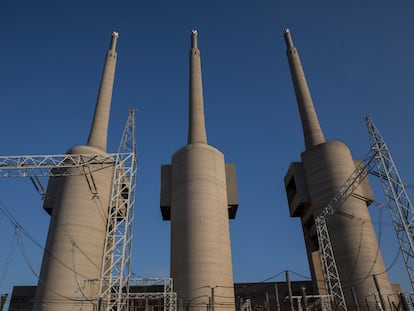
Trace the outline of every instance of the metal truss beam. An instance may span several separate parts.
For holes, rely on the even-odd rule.
[[[7,156],[0,156],[0,177],[44,177],[57,176],[80,175],[85,174],[83,168],[92,167],[94,168],[88,172],[92,172],[114,166],[118,154],[108,154],[104,156],[96,154],[66,154],[64,155],[29,155]],[[67,170],[70,168],[76,168],[80,169],[74,172],[72,170]]]

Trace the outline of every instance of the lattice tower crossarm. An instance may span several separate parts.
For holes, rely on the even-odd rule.
[[[414,290],[414,210],[407,193],[406,188],[398,172],[396,165],[392,158],[391,153],[382,136],[374,124],[371,118],[367,115],[366,122],[368,129],[371,147],[377,170],[377,176],[380,178],[392,220],[399,244],[401,252],[403,256],[412,289]]]
[[[129,284],[130,278],[130,267],[134,212],[137,162],[136,151],[135,122],[135,110],[130,108],[128,119],[123,134],[117,155],[110,203],[106,238],[103,259],[99,294],[100,306],[102,306],[102,310],[113,311],[120,311],[128,309]]]
[[[6,156],[0,156],[0,177],[43,177],[58,176],[79,175],[83,175],[86,171],[90,173],[99,170],[114,166],[116,160],[117,154],[108,154],[104,156],[97,154],[66,154],[62,155],[28,155]],[[77,170],[69,170],[69,168],[77,168]]]

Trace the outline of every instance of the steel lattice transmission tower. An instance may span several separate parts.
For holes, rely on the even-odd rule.
[[[328,292],[331,298],[331,302],[336,306],[337,306],[337,310],[346,311],[347,309],[345,299],[342,288],[338,271],[334,257],[332,246],[330,239],[325,217],[326,216],[321,215],[315,219],[318,241],[320,246],[320,250],[322,262],[322,266],[325,278],[327,284]]]
[[[403,256],[412,289],[414,290],[414,210],[406,190],[405,184],[403,183],[391,154],[382,136],[374,124],[371,118],[367,115],[366,122],[368,128],[371,146],[371,150],[374,158],[377,170],[374,174],[380,178],[392,220],[399,244],[401,252]]]
[[[128,120],[126,125],[118,152],[116,155],[116,162],[109,211],[102,269],[99,294],[100,303],[106,304],[106,310],[111,311],[116,311],[127,310],[127,305],[129,290],[131,251],[132,242],[135,194],[137,164],[134,109],[130,109]]]
[[[35,155],[0,156],[0,177],[29,177],[33,182],[37,190],[46,188],[41,185],[40,177],[53,177],[73,175],[83,175],[88,182],[90,193],[96,192],[93,173],[109,167],[114,167],[114,175],[112,186],[104,254],[99,290],[97,300],[101,306],[101,310],[115,311],[127,310],[127,301],[129,288],[132,232],[135,196],[137,163],[136,150],[135,121],[135,110],[130,108],[128,118],[121,141],[118,152],[104,155],[98,154]]]
[[[336,301],[341,301],[341,293],[340,280],[337,272],[336,265],[326,223],[326,217],[335,213],[339,213],[337,210],[344,201],[348,198],[367,176],[370,173],[380,178],[393,224],[404,260],[412,289],[414,289],[414,210],[406,190],[405,184],[403,183],[391,154],[383,138],[370,117],[366,117],[366,123],[368,128],[371,147],[370,152],[360,163],[344,184],[338,191],[321,214],[317,219],[317,229],[318,239],[320,246],[325,278],[330,292]],[[340,310],[347,310],[345,305],[340,304]]]

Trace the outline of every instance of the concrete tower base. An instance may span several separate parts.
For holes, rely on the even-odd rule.
[[[46,196],[47,209],[51,210],[51,219],[34,306],[33,311],[71,311],[77,308],[93,311],[97,304],[103,252],[106,233],[106,228],[113,173],[113,168],[108,168],[84,175],[79,175],[80,169],[74,168],[67,172],[73,172],[74,176],[54,177],[50,179]],[[86,146],[79,146],[72,149],[67,153],[74,154],[99,154],[106,155],[106,153],[94,147]],[[89,166],[90,172],[94,170],[93,166]],[[90,186],[92,180],[94,185]]]
[[[372,194],[366,183],[356,189],[354,196],[349,197],[342,205],[337,213],[328,219],[327,224],[344,293],[348,307],[353,309],[353,303],[352,288],[356,294],[358,305],[363,306],[368,300],[374,306],[376,301],[372,293],[377,293],[374,278],[376,276],[381,291],[388,294],[392,292],[391,286],[387,276],[386,271],[370,216],[367,207],[367,202],[371,202]],[[309,192],[312,199],[312,209],[315,216],[319,215],[322,210],[355,169],[355,163],[347,146],[340,141],[331,141],[318,145],[306,151],[301,156],[308,182]]]
[[[206,144],[194,143],[179,150],[173,155],[172,164],[171,238],[171,275],[174,280],[174,287],[178,294],[179,303],[184,305],[185,310],[204,310],[209,306],[214,305],[214,310],[234,310],[234,293],[228,217],[228,207],[224,156],[220,151]]]

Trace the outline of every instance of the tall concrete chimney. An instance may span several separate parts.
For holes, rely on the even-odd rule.
[[[89,311],[95,311],[98,303],[98,294],[110,198],[113,172],[113,167],[100,170],[96,170],[93,165],[89,165],[89,169],[82,172],[77,168],[67,169],[66,176],[50,177],[44,203],[44,209],[51,215],[51,219],[44,253],[33,311],[70,311],[78,309]],[[107,54],[92,126],[87,146],[75,146],[69,150],[67,154],[91,154],[106,155],[107,132],[116,61],[116,45],[119,33],[113,32],[111,40],[110,48]]]
[[[288,59],[296,97],[302,123],[306,149],[325,142],[324,136],[320,126],[319,122],[313,103],[304,73],[296,48],[294,46],[289,29],[286,29],[284,34],[287,47]]]
[[[93,121],[90,132],[87,145],[96,147],[106,152],[110,110],[116,65],[117,54],[115,49],[119,35],[117,32],[113,32],[111,42],[109,51],[108,50],[103,72],[96,104]]]
[[[290,31],[286,28],[284,35],[287,47],[287,55],[303,128],[306,149],[301,155],[302,162],[295,162],[291,164],[285,177],[285,184],[291,217],[301,217],[303,232],[315,290],[320,294],[327,294],[327,289],[324,280],[315,225],[315,219],[326,206],[335,193],[344,183],[354,170],[358,162],[353,160],[349,148],[343,143],[339,141],[325,141],[315,110],[297,51],[293,44]],[[382,293],[391,293],[391,288],[367,206],[375,199],[367,178],[341,206],[338,213],[330,217],[327,222],[336,262],[346,301],[349,310],[357,310],[356,303],[361,308],[368,303],[373,310],[375,307],[375,295],[377,291],[374,280],[375,275],[378,280]],[[353,298],[352,291],[356,292],[356,302]]]
[[[171,220],[171,274],[178,297],[178,303],[187,310],[197,310],[209,308],[213,310],[235,310],[234,291],[229,226],[228,218],[235,218],[238,204],[237,197],[237,188],[234,164],[225,164],[223,154],[215,148],[207,144],[205,125],[201,75],[200,53],[197,42],[197,31],[193,30],[191,34],[189,98],[189,119],[188,144],[173,154],[172,159],[172,165],[163,165],[161,171],[161,211],[164,220]]]
[[[200,52],[198,48],[197,37],[197,31],[193,30],[191,34],[190,66],[190,70],[189,74],[190,78],[189,83],[189,119],[188,140],[188,144],[197,143],[202,143],[207,144],[207,139],[205,125],[204,112],[203,93],[202,82],[201,65]]]

